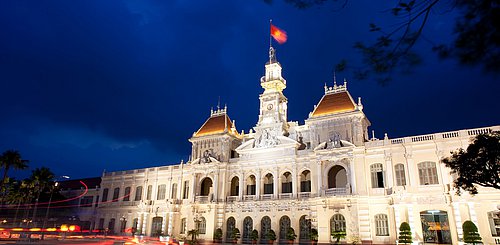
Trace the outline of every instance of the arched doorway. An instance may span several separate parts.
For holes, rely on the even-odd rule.
[[[274,192],[274,184],[273,175],[269,173],[265,175],[264,180],[264,194],[273,194]]]
[[[264,216],[261,221],[261,234],[260,232],[261,243],[267,243],[267,240],[266,235],[269,231],[271,228],[271,220],[268,216]]]
[[[237,177],[233,177],[231,181],[230,197],[231,196],[238,196],[239,194],[239,178]]]
[[[310,242],[311,221],[310,219],[307,219],[306,215],[304,215],[300,217],[299,221],[300,229],[299,238],[299,242],[302,244],[309,244]]]
[[[233,217],[229,217],[227,220],[226,227],[226,241],[230,241],[231,239],[232,232],[235,227],[235,223],[236,223],[234,218]]]
[[[279,233],[280,242],[286,242],[286,236],[289,226],[290,228],[291,222],[289,217],[285,215],[280,218],[280,235]]]
[[[344,167],[343,167],[339,165],[336,165],[331,168],[330,169],[328,173],[328,188],[345,188],[347,185],[347,173]]]
[[[281,193],[292,193],[292,176],[290,172],[286,172],[282,175],[281,180]]]
[[[247,178],[246,183],[247,183],[246,188],[246,195],[256,195],[256,179],[254,175],[251,175]]]
[[[451,244],[451,235],[449,225],[447,212],[440,210],[428,210],[420,212],[420,217],[422,225],[422,231],[424,242],[425,243]]]
[[[161,235],[163,234],[162,227],[163,217],[160,217],[156,216],[158,217],[153,217],[152,222],[151,235],[156,237]]]
[[[245,243],[250,243],[250,235],[253,229],[253,221],[251,217],[247,216],[244,220],[243,223],[243,227],[242,242]]]
[[[300,177],[300,192],[311,192],[311,174],[309,170],[304,170],[306,171],[303,171]]]
[[[200,196],[208,196],[211,192],[212,185],[212,181],[211,179],[207,177],[206,179],[205,177],[201,183],[200,192]]]

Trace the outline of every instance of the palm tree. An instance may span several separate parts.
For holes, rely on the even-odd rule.
[[[8,204],[17,205],[16,210],[14,218],[13,223],[15,226],[17,219],[19,210],[21,205],[30,202],[33,196],[32,188],[30,184],[27,180],[22,180],[24,181],[16,181],[12,183],[11,188],[12,186],[12,191],[9,191],[8,195],[6,200]]]
[[[4,191],[3,190],[3,188],[8,176],[8,172],[10,168],[21,170],[28,168],[28,164],[27,166],[28,161],[26,160],[22,160],[21,157],[20,153],[16,150],[6,150],[0,157],[0,165],[4,170],[2,181],[0,183],[0,190]],[[3,196],[5,195],[0,195]]]
[[[35,221],[37,212],[37,206],[41,193],[45,191],[53,182],[55,176],[50,169],[45,167],[40,167],[42,168],[36,168],[36,169],[32,171],[32,175],[28,178],[34,188],[33,190],[35,195],[35,204],[33,214],[33,222],[36,223]]]

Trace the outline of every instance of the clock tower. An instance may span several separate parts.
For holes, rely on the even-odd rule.
[[[264,91],[259,97],[260,101],[260,111],[258,123],[254,128],[256,132],[255,137],[255,143],[254,147],[258,148],[271,146],[279,144],[278,136],[283,136],[288,134],[287,111],[287,98],[283,95],[283,91],[286,87],[286,81],[282,76],[282,68],[279,62],[277,62],[275,51],[273,47],[270,47],[269,52],[269,60],[265,66],[265,75],[261,78],[260,83]]]

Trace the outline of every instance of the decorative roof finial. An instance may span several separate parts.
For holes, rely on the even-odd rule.
[[[334,87],[337,87],[336,78],[336,70],[334,70],[334,74],[333,78],[334,82]]]
[[[220,96],[219,94],[218,99],[217,109],[219,112],[220,108]]]

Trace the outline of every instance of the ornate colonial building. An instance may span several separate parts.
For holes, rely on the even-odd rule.
[[[102,178],[99,204],[93,225],[95,229],[107,228],[115,232],[123,232],[132,226],[145,235],[166,234],[178,237],[186,234],[188,230],[199,229],[200,239],[212,240],[215,229],[221,228],[226,239],[234,227],[240,228],[243,242],[248,242],[250,231],[257,229],[262,242],[270,228],[283,240],[288,227],[293,227],[298,235],[296,242],[309,241],[309,233],[313,227],[319,231],[319,242],[331,242],[331,231],[346,231],[346,241],[360,240],[377,244],[396,243],[401,222],[410,223],[414,242],[456,244],[463,239],[462,224],[469,219],[477,225],[485,243],[493,243],[500,237],[500,190],[481,188],[478,195],[473,197],[466,194],[457,197],[452,189],[453,178],[440,160],[454,150],[467,147],[471,138],[477,134],[500,130],[499,126],[430,134],[393,139],[370,139],[368,132],[370,122],[364,114],[361,99],[353,99],[347,88],[347,83],[324,88],[324,95],[302,125],[287,120],[287,99],[284,93],[287,83],[282,76],[282,68],[271,47],[269,61],[265,66],[265,74],[260,81],[263,91],[260,95],[260,111],[257,125],[247,133],[237,131],[235,124],[229,117],[227,108],[212,109],[210,116],[189,140],[192,144],[191,160],[177,165],[105,173]]]

